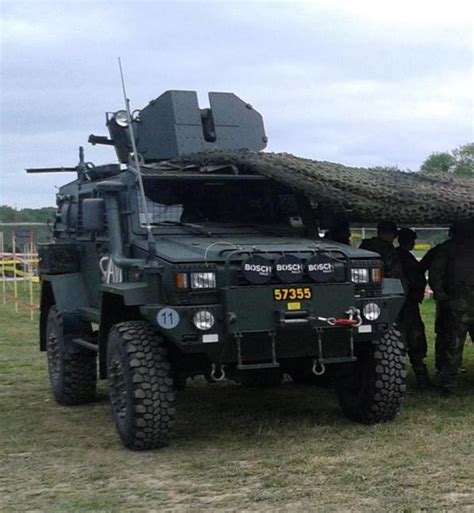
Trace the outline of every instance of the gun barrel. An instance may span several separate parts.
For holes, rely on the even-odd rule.
[[[108,145],[112,146],[115,144],[114,141],[105,136],[99,136],[92,134],[88,137],[88,142],[92,144],[93,145],[99,144],[104,145]]]
[[[28,173],[51,173],[72,172],[77,172],[77,167],[59,167],[55,168],[27,168],[26,171]]]

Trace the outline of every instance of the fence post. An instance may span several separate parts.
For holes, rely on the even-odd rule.
[[[14,230],[12,233],[12,240],[13,262],[13,282],[14,286],[15,308],[15,312],[18,313],[18,293],[17,274],[17,270],[16,247],[16,235]]]
[[[5,257],[4,236],[4,231],[0,232],[0,248],[1,256],[2,285],[3,301],[3,305],[6,305],[6,284],[5,265],[4,263]]]

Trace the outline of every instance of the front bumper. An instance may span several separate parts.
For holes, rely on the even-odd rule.
[[[272,287],[262,286],[228,287],[220,291],[220,304],[192,306],[173,306],[172,310],[176,313],[176,320],[168,327],[159,322],[159,315],[168,305],[153,305],[141,307],[142,315],[157,327],[169,341],[185,354],[204,353],[210,358],[224,362],[238,362],[238,343],[247,361],[267,360],[271,352],[275,352],[277,359],[306,357],[318,354],[318,344],[323,344],[325,352],[335,358],[339,355],[347,355],[348,344],[376,339],[380,333],[388,329],[396,319],[404,299],[397,286],[381,296],[373,298],[356,298],[353,284],[344,283],[325,285],[302,285],[312,289],[312,299],[276,301]],[[362,317],[362,326],[355,328],[330,326],[324,319],[333,318],[347,318],[348,308],[358,308],[361,312],[366,303],[375,303],[380,307],[381,314],[373,323]],[[216,323],[207,331],[198,331],[193,322],[193,317],[199,310],[206,310],[212,313]]]

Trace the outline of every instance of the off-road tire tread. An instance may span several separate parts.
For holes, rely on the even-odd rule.
[[[405,381],[406,377],[405,363],[406,359],[406,351],[398,328],[392,327],[376,344],[374,348],[370,375],[366,376],[367,382],[366,391],[358,404],[348,404],[341,396],[343,390],[339,388],[341,405],[346,416],[352,420],[364,424],[373,424],[392,421],[399,415],[402,403],[405,397],[406,387]]]
[[[133,398],[130,405],[132,418],[130,429],[119,433],[125,446],[134,450],[147,450],[159,448],[168,445],[170,432],[174,424],[176,395],[174,380],[166,346],[163,339],[147,321],[128,321],[114,325],[111,331],[111,336],[117,335],[122,348],[128,370],[126,377],[126,384]]]
[[[61,335],[62,339],[59,343],[62,347],[60,349],[62,360],[62,367],[61,377],[55,385],[52,382],[54,399],[60,404],[66,406],[80,405],[92,402],[96,399],[97,372],[96,353],[80,347],[66,348],[64,342],[64,337],[79,337],[85,333],[64,334],[63,319],[56,306],[51,307],[49,315],[54,316],[55,322]]]

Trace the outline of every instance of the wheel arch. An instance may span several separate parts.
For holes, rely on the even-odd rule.
[[[40,351],[46,351],[46,333],[48,316],[51,307],[55,305],[63,318],[64,328],[66,332],[72,333],[77,332],[78,328],[83,321],[78,313],[80,308],[87,306],[87,294],[80,274],[76,273],[58,275],[43,275],[41,283],[40,308]],[[76,291],[73,295],[72,290]]]
[[[107,346],[109,333],[112,326],[123,321],[138,320],[143,319],[138,306],[134,306],[126,305],[122,295],[108,292],[102,292],[101,296],[100,311],[100,320],[98,341],[99,347],[99,372],[101,380],[107,378]]]
[[[47,321],[49,313],[50,308],[55,304],[55,299],[53,289],[51,283],[48,281],[42,281],[41,287],[40,304],[40,314],[39,329],[40,335],[39,339],[40,347],[40,351],[46,351],[46,337]]]

